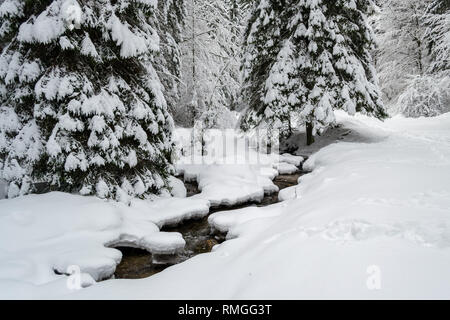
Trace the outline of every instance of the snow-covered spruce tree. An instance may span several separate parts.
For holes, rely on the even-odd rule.
[[[243,115],[241,121],[241,128],[246,131],[252,128],[257,127],[266,116],[264,113],[267,106],[263,102],[263,98],[265,94],[265,82],[269,78],[271,69],[275,62],[282,45],[282,41],[287,29],[286,20],[288,13],[286,9],[289,4],[289,0],[261,0],[254,3],[244,38],[244,48],[242,68],[244,84],[243,82],[242,96],[246,97],[246,111]],[[287,123],[286,119],[282,119],[281,122]]]
[[[13,197],[31,192],[36,181],[49,184],[51,189],[97,195],[103,198],[114,198],[123,202],[130,196],[145,197],[166,187],[166,178],[171,170],[170,157],[172,152],[171,131],[173,126],[152,60],[159,48],[159,38],[153,26],[155,1],[145,0],[128,1],[94,0],[6,0],[0,8],[1,38],[9,42],[0,57],[0,87],[1,93],[0,140],[3,178],[9,183],[8,197]]]
[[[251,118],[268,125],[272,129],[279,129],[283,135],[289,135],[291,119],[295,119],[297,124],[306,125],[307,143],[312,145],[316,132],[334,123],[334,109],[342,109],[351,114],[360,112],[380,118],[387,117],[382,103],[370,52],[372,45],[372,33],[367,21],[366,14],[369,9],[370,1],[338,0],[294,0],[280,13],[287,25],[279,27],[281,41],[279,49],[267,74],[262,92],[256,92],[258,101],[252,105],[257,106],[249,111]],[[267,24],[251,25],[251,29],[266,28]],[[269,17],[276,16],[270,13]]]

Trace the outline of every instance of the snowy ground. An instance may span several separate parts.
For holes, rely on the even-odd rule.
[[[304,167],[313,173],[301,177],[299,186],[282,192],[284,202],[264,208],[253,207],[214,214],[209,219],[210,223],[220,230],[228,231],[228,241],[216,247],[213,253],[201,255],[144,280],[110,280],[89,285],[109,272],[121,257],[119,252],[102,246],[131,237],[134,244],[139,243],[151,250],[157,243],[171,237],[170,243],[182,242],[178,234],[161,234],[157,225],[176,220],[207,208],[210,204],[235,203],[259,197],[270,188],[270,177],[274,175],[274,167],[284,167],[290,160],[270,161],[262,167],[240,164],[238,168],[215,161],[199,170],[198,166],[180,164],[179,171],[198,180],[203,192],[195,199],[161,199],[167,203],[150,204],[137,201],[130,207],[88,198],[55,194],[0,201],[0,298],[124,299],[269,298],[344,298],[370,299],[393,298],[450,298],[450,114],[430,119],[412,119],[394,118],[383,123],[360,116],[353,119],[339,112],[338,118],[343,127],[325,135],[318,143],[323,148],[309,159]],[[63,271],[70,264],[79,265],[85,274],[82,278],[85,289],[71,290],[66,277],[55,275],[50,267]],[[298,154],[309,154],[315,151],[302,148]]]

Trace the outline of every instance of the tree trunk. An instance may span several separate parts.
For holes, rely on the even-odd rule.
[[[313,134],[313,123],[309,122],[306,125],[307,143],[308,146],[313,144],[315,142]]]

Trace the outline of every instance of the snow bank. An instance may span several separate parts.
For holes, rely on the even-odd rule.
[[[285,201],[294,199],[299,198],[300,194],[300,191],[299,186],[293,186],[284,189],[280,191],[278,195],[279,201]],[[300,178],[298,183],[301,183],[301,179]]]
[[[35,285],[42,285],[57,280],[61,277],[56,274],[67,274],[70,266],[77,266],[85,276],[90,275],[95,281],[111,277],[121,259],[121,252],[109,247],[128,246],[142,248],[154,253],[172,253],[184,247],[185,242],[181,234],[160,232],[159,226],[195,216],[202,216],[209,212],[209,203],[204,200],[193,200],[177,198],[159,198],[154,201],[133,200],[130,206],[119,203],[106,201],[93,197],[85,197],[55,192],[43,195],[32,195],[21,198],[0,201],[0,283],[13,281],[24,282]],[[8,296],[8,290],[1,289],[0,294]]]

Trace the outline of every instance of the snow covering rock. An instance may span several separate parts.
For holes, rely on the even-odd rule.
[[[279,201],[285,201],[295,199],[300,197],[300,193],[299,186],[293,186],[284,189],[280,191],[278,195]]]
[[[187,219],[198,218],[206,216],[209,212],[210,203],[207,200],[188,198],[183,199],[179,198],[161,198],[149,204],[145,201],[137,201],[133,202],[133,208],[137,209],[141,219],[147,218],[154,222],[157,226],[162,227],[166,225],[172,225],[177,224]]]
[[[274,166],[280,174],[292,174],[298,171],[299,169],[297,166],[289,163],[276,163],[278,164],[274,164]]]
[[[285,153],[280,156],[281,161],[282,161],[286,163],[294,165],[298,167],[302,164],[305,159],[303,157],[299,156],[291,155],[292,154]]]
[[[253,224],[254,221],[262,221],[259,219],[269,219],[278,216],[280,212],[279,208],[283,206],[283,204],[277,204],[267,207],[251,207],[230,211],[219,212],[214,214],[209,217],[208,221],[211,226],[221,232],[227,233],[227,239],[239,237],[240,233],[239,230],[243,230],[243,228],[251,226],[252,228],[258,226]],[[264,224],[259,224],[263,227],[264,227]]]

